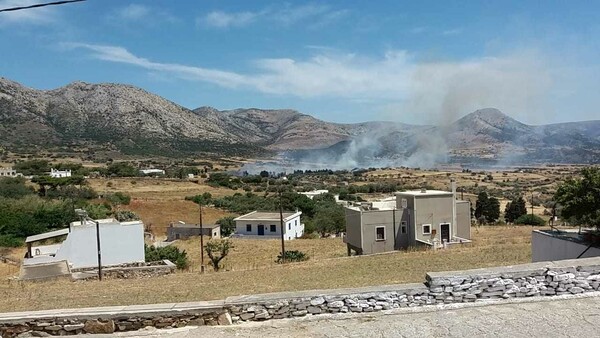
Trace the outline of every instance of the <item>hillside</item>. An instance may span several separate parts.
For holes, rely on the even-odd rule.
[[[76,82],[54,90],[36,90],[0,77],[0,147],[17,152],[31,152],[60,149],[77,153],[95,154],[99,151],[110,151],[125,154],[179,156],[187,154],[213,154],[221,156],[258,156],[284,152],[289,159],[339,167],[397,165],[428,166],[438,163],[488,161],[506,163],[553,162],[600,163],[600,121],[573,122],[540,126],[527,125],[513,119],[494,108],[480,109],[446,126],[421,126],[392,122],[377,121],[354,124],[345,124],[326,122],[294,110],[265,110],[253,108],[222,111],[209,107],[203,107],[191,110],[136,87],[119,84],[92,84]]]

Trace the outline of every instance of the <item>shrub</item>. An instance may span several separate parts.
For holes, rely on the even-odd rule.
[[[515,220],[515,224],[519,224],[537,226],[544,226],[546,223],[546,221],[540,217],[536,215],[527,214],[520,217]]]
[[[108,200],[111,204],[116,205],[129,205],[131,200],[130,196],[121,192],[115,192],[117,193],[110,194],[106,196],[106,200]]]
[[[7,235],[0,235],[0,247],[18,247],[22,245],[23,241],[20,239],[10,234],[5,234]]]
[[[157,247],[145,245],[145,262],[151,262],[164,260],[166,259],[176,264],[177,268],[182,270],[189,268],[189,262],[186,250],[181,250],[175,246]]]
[[[139,220],[140,218],[135,212],[128,210],[120,210],[114,213],[114,218],[120,222],[124,222],[131,221]]]
[[[298,262],[305,261],[309,259],[309,256],[302,252],[298,250],[294,250],[290,251],[286,250],[285,253],[285,262]],[[280,253],[277,257],[276,263],[283,263],[281,254]]]

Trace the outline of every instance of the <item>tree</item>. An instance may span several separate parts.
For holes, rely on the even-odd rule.
[[[527,212],[525,201],[522,196],[518,196],[520,197],[514,199],[506,205],[505,212],[505,218],[506,222],[514,223],[517,218],[528,213]]]
[[[573,218],[577,223],[597,227],[595,228],[600,229],[600,167],[584,168],[581,172],[582,178],[569,178],[559,186],[555,194],[555,199],[562,207],[561,214],[563,218]]]
[[[218,272],[221,267],[220,262],[228,255],[230,250],[234,248],[233,243],[228,239],[220,239],[216,240],[211,240],[207,242],[205,246],[205,250],[215,271]]]
[[[19,198],[35,193],[31,187],[26,186],[24,178],[20,177],[13,178],[9,177],[5,177],[0,179],[0,197],[13,198]]]
[[[217,224],[220,226],[221,230],[221,235],[225,237],[226,237],[232,234],[235,230],[236,225],[234,220],[234,216],[225,216],[216,221],[216,225]]]
[[[259,176],[263,178],[268,178],[270,175],[268,171],[264,170],[260,172]]]
[[[495,222],[499,218],[500,214],[500,204],[498,199],[494,197],[489,197],[485,191],[483,191],[478,194],[478,197],[476,203],[475,213],[475,217],[483,223],[488,222]]]
[[[314,224],[315,230],[321,234],[322,237],[328,234],[338,233],[345,230],[345,216],[343,207],[340,206],[334,203],[329,205],[319,207],[315,215],[314,220]]]

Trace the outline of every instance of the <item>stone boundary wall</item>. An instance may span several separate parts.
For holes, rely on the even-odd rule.
[[[83,333],[107,333],[136,330],[148,326],[163,328],[181,327],[188,325],[228,325],[241,322],[306,316],[327,313],[372,312],[407,307],[416,307],[429,305],[471,302],[522,297],[538,297],[591,292],[600,290],[600,257],[582,259],[535,263],[512,266],[449,272],[436,272],[427,274],[425,283],[382,286],[350,289],[316,290],[230,297],[224,300],[205,302],[164,304],[12,313],[0,314],[0,333],[1,337],[60,335]]]
[[[176,269],[176,265],[168,260],[146,263],[139,263],[125,264],[103,267],[103,277],[110,278],[126,279],[135,278],[148,278],[161,276],[173,273]],[[83,269],[77,269],[71,270],[73,279],[97,279],[97,268],[87,268]]]

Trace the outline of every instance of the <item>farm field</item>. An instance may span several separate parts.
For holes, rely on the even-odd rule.
[[[228,270],[216,273],[209,270],[204,274],[198,273],[199,251],[197,241],[185,241],[177,244],[189,251],[194,267],[187,272],[180,272],[159,278],[122,280],[112,279],[101,281],[81,281],[59,280],[39,282],[22,282],[8,279],[5,274],[0,282],[0,312],[62,308],[192,301],[220,299],[228,296],[286,291],[378,285],[424,281],[425,273],[429,271],[459,270],[463,269],[527,263],[531,260],[530,240],[532,228],[527,226],[513,227],[488,227],[472,228],[473,243],[464,247],[435,251],[403,251],[377,255],[345,257],[345,246],[340,238],[330,239],[306,239],[290,241],[287,249],[304,249],[311,257],[307,262],[279,265],[274,262],[280,243],[276,241],[246,240],[235,240],[235,247],[224,266]],[[11,273],[11,269],[0,266],[0,273]]]

